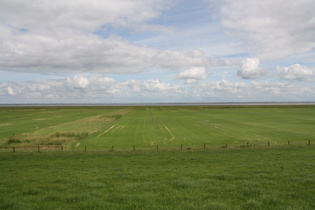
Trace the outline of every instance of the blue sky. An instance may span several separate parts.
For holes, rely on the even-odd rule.
[[[211,102],[254,102],[277,101],[315,101],[315,16],[312,9],[315,5],[315,1],[303,0],[289,2],[282,0],[194,0],[66,0],[51,1],[47,0],[1,0],[0,8],[0,103],[92,103]]]

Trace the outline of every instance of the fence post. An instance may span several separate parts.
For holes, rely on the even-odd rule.
[[[247,147],[249,147],[249,142],[247,142]]]
[[[63,153],[63,146],[61,146],[61,150]]]
[[[40,146],[38,146],[38,152],[40,152]]]
[[[157,144],[156,147],[157,152],[159,149]]]
[[[12,147],[13,151],[14,153],[15,151],[15,147]]]
[[[133,151],[135,151],[135,145],[133,145]]]
[[[312,145],[311,144],[309,139],[308,142],[308,146]]]
[[[290,145],[290,141],[288,141],[288,145]]]
[[[114,147],[113,145],[110,151],[112,152],[114,148]]]
[[[268,146],[270,146],[270,142],[268,140]]]
[[[181,143],[181,150],[183,150],[183,145]]]
[[[206,149],[206,144],[204,144],[204,149]]]

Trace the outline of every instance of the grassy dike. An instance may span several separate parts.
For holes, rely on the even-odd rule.
[[[280,147],[255,147],[232,149],[218,149],[171,151],[150,151],[76,152],[71,151],[59,152],[0,152],[0,159],[0,209],[162,209],[314,209],[315,179],[315,146],[282,146]]]

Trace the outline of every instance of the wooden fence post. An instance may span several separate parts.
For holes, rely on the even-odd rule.
[[[157,152],[159,149],[157,144],[156,147]]]
[[[311,144],[310,142],[312,141],[308,140],[308,146],[312,145]]]
[[[183,150],[183,145],[181,143],[181,150]]]
[[[113,145],[110,151],[112,152],[114,148],[114,147]]]
[[[204,144],[204,149],[206,149],[206,144]]]
[[[12,147],[13,151],[14,153],[15,151],[15,147]]]
[[[135,145],[133,145],[133,151],[135,151]]]
[[[247,147],[249,147],[249,142],[247,142]]]
[[[229,147],[228,146],[228,144],[226,142],[225,148]]]

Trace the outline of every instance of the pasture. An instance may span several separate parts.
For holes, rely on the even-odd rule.
[[[156,152],[148,151],[118,151],[110,152],[106,151],[44,152],[0,152],[1,171],[0,176],[0,209],[144,209],[234,209],[314,209],[315,179],[315,150],[313,146],[285,146],[279,147],[224,149],[179,151],[169,150]]]
[[[315,129],[315,106],[181,106],[177,107],[13,107],[0,107],[0,209],[314,209],[315,177]],[[40,145],[40,152],[36,149]]]
[[[44,149],[59,148],[63,146],[65,150],[82,150],[86,147],[90,150],[109,150],[113,145],[115,149],[130,150],[134,145],[136,149],[154,149],[158,144],[160,148],[169,149],[178,149],[182,144],[184,149],[192,149],[203,148],[205,143],[208,147],[221,147],[227,144],[231,147],[238,147],[243,145],[262,146],[270,142],[270,145],[278,145],[291,144],[302,145],[315,139],[315,106],[241,106],[237,107],[213,106],[189,106],[187,107],[40,107],[18,108],[0,108],[0,147],[6,148],[15,147],[35,147],[40,146]]]

